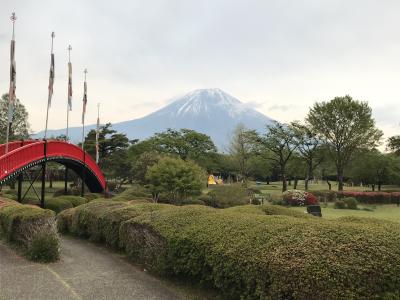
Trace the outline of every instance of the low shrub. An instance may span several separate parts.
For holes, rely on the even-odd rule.
[[[307,218],[311,217],[308,214],[304,213],[285,207],[278,206],[274,205],[261,205],[257,206],[251,205],[245,205],[243,206],[238,206],[230,208],[225,209],[225,211],[241,213],[247,213],[265,215],[276,215],[289,216],[299,218]]]
[[[185,206],[174,209],[163,210],[141,215],[122,223],[120,233],[125,239],[125,248],[131,258],[142,263],[152,271],[167,275],[188,276],[214,285],[230,298],[267,299],[342,299],[380,298],[385,294],[400,291],[400,281],[398,274],[400,270],[400,226],[390,231],[380,226],[373,227],[364,224],[310,219],[285,216],[268,216],[235,212],[231,209],[223,210],[213,210],[206,207]]]
[[[68,201],[72,204],[73,208],[74,207],[87,203],[88,201],[86,198],[78,196],[68,195],[62,195],[64,196],[60,196],[52,199],[60,199]]]
[[[376,225],[365,220],[355,221],[351,219],[328,220],[313,218],[289,208],[265,205],[257,206],[249,205],[220,209],[195,205],[177,206],[157,204],[134,204],[97,200],[60,213],[57,217],[68,231],[98,241],[103,241],[110,246],[123,249],[134,261],[159,274],[191,278],[216,287],[230,299],[351,299],[382,298],[386,295],[399,293],[400,287],[400,225],[386,222]]]
[[[283,193],[283,203],[286,205],[295,206],[316,205],[318,202],[317,198],[312,194],[308,192],[299,190],[288,190]]]
[[[72,203],[69,200],[61,198],[62,197],[55,197],[57,198],[53,198],[47,199],[45,200],[44,207],[47,209],[53,210],[54,212],[59,213],[64,210],[73,207]]]
[[[238,184],[232,185],[225,185],[216,187],[208,193],[209,199],[204,201],[206,205],[211,206],[217,208],[225,208],[240,205],[248,204],[250,199],[246,190],[242,185]]]
[[[345,202],[346,206],[347,209],[351,209],[356,210],[358,209],[358,204],[357,200],[353,197],[345,197],[347,198],[343,198],[342,201]]]
[[[51,210],[42,209],[36,206],[26,205],[19,204],[15,202],[9,202],[0,206],[0,235],[8,241],[18,246],[31,260],[47,262],[54,261],[59,258],[59,238],[57,234],[55,215]]]
[[[205,202],[200,199],[187,199],[182,201],[182,205],[205,205]]]
[[[144,187],[138,186],[134,186],[129,188],[118,194],[112,198],[115,201],[127,201],[140,198],[151,199],[152,199],[152,194],[147,191],[146,191]]]
[[[334,206],[336,209],[345,209],[346,207],[346,203],[344,201],[340,200],[336,200]]]
[[[84,198],[88,200],[86,201],[89,202],[96,199],[103,198],[104,198],[104,194],[98,193],[86,193],[85,195],[84,193]]]

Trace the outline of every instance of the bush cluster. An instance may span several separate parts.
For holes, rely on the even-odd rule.
[[[138,186],[128,188],[122,192],[111,198],[114,201],[124,201],[139,200],[143,200],[143,202],[152,202],[152,195],[142,187]]]
[[[31,260],[47,262],[54,261],[59,258],[59,238],[57,232],[55,214],[50,210],[40,208],[36,206],[28,205],[23,205],[13,201],[3,202],[0,202],[0,236],[13,243],[19,247]]]
[[[353,197],[346,197],[335,201],[335,206],[333,206],[337,209],[350,209],[357,210],[358,208],[358,204],[357,200]]]
[[[283,204],[286,205],[295,206],[316,205],[318,202],[317,198],[311,193],[305,191],[297,190],[288,190],[283,193]]]
[[[367,204],[381,204],[400,203],[400,192],[369,192],[347,191],[313,191],[313,194],[318,197],[320,201],[324,201],[325,199],[329,202],[335,202],[338,198],[342,198],[351,197],[356,199],[358,203]]]
[[[115,248],[123,249],[135,261],[156,273],[171,276],[181,276],[194,279],[215,286],[231,299],[346,299],[383,298],[400,292],[400,225],[382,221],[374,223],[344,219],[336,221],[312,218],[287,208],[274,206],[247,206],[218,210],[210,207],[190,205],[180,207],[157,204],[131,204],[127,202],[111,202],[96,200],[90,203],[67,210],[58,215],[59,225],[63,224],[62,230],[98,241],[102,241]]]
[[[246,189],[240,184],[235,184],[233,185],[229,185],[217,186],[212,189],[207,195],[200,198],[199,199],[205,202],[206,205],[211,206],[217,208],[226,208],[234,206],[243,205],[250,203],[250,198]]]

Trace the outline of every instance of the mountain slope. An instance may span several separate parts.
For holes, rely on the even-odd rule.
[[[158,132],[164,131],[168,128],[180,129],[181,128],[189,128],[210,135],[217,146],[222,150],[228,145],[230,136],[237,124],[242,123],[247,127],[251,129],[255,129],[261,132],[265,131],[266,125],[271,123],[272,119],[249,107],[232,96],[219,89],[200,89],[189,93],[161,109],[142,118],[113,124],[113,128],[119,132],[126,133],[130,139],[144,139]],[[69,129],[72,141],[79,141],[81,134],[81,128],[77,127]],[[48,136],[56,136],[64,133],[65,129],[60,130],[50,130]],[[86,130],[94,129],[96,125],[89,125]],[[35,137],[43,136],[43,133],[38,133]]]

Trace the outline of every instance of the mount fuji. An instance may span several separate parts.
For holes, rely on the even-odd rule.
[[[113,128],[119,132],[126,133],[129,139],[144,139],[150,137],[155,133],[164,131],[169,128],[176,129],[186,128],[195,130],[209,135],[217,146],[222,150],[229,144],[229,140],[235,127],[240,123],[250,129],[254,129],[260,132],[264,132],[266,128],[273,120],[245,104],[239,100],[221,90],[222,89],[201,89],[193,91],[174,101],[165,107],[142,118],[122,122],[113,124]],[[74,127],[69,129],[70,137],[73,143],[80,140],[81,132],[81,127]],[[65,129],[58,130],[48,130],[48,136],[57,136],[64,133]],[[95,128],[95,125],[90,125],[86,127],[87,131]],[[33,136],[36,138],[43,136],[43,131]]]

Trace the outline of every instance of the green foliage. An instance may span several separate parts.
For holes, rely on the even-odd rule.
[[[28,250],[27,249],[27,254],[30,259],[34,261],[46,262],[50,262],[57,261],[60,255],[60,243],[59,239],[57,235],[51,232],[40,232],[32,242]]]
[[[157,203],[160,193],[167,193],[173,203],[178,204],[189,196],[200,194],[202,189],[205,185],[206,179],[205,173],[198,165],[191,161],[184,161],[178,158],[164,157],[156,164],[147,170],[146,178],[149,182],[148,186],[153,196],[153,198]]]
[[[46,199],[45,202],[45,208],[48,209],[52,210],[57,213],[59,213],[64,210],[73,207],[73,204],[68,200],[61,197],[57,197],[55,198]]]
[[[344,97],[337,97],[328,102],[315,103],[308,113],[307,121],[315,132],[321,137],[328,146],[332,160],[335,162],[336,166],[339,184],[338,189],[343,191],[343,182],[344,170],[348,165],[355,153],[361,149],[370,149],[376,147],[378,142],[382,136],[382,132],[375,127],[375,122],[372,116],[372,111],[367,102],[358,101],[353,99],[348,95]]]
[[[88,200],[86,201],[89,202],[95,199],[98,199],[103,197],[105,195],[98,193],[86,193],[85,195],[84,193],[84,198]]]
[[[391,151],[397,155],[400,155],[400,136],[393,136],[388,139],[387,149]]]
[[[202,200],[198,198],[196,199],[189,199],[183,200],[181,204],[184,205],[205,205],[205,202]]]
[[[307,218],[311,217],[308,214],[304,213],[288,208],[279,206],[271,205],[244,205],[240,206],[237,206],[225,209],[230,212],[244,213],[247,213],[263,215],[276,215],[289,216],[299,218]]]
[[[346,207],[346,203],[342,200],[336,200],[334,206],[337,209],[345,209]]]
[[[60,196],[52,199],[60,200],[59,199],[68,201],[69,202],[70,202],[73,207],[74,207],[87,203],[88,201],[85,194],[85,199],[84,197],[69,195],[62,195],[64,196]],[[71,207],[66,207],[69,208]],[[95,193],[94,195],[96,195]],[[65,207],[64,209],[66,209]]]
[[[244,205],[250,203],[250,198],[246,190],[242,185],[238,184],[230,185],[217,186],[212,189],[208,194],[208,199],[199,199],[205,201],[206,205],[218,208],[225,208],[240,205]]]
[[[256,149],[257,141],[260,139],[256,131],[245,128],[243,124],[239,124],[234,131],[230,142],[229,151],[232,157],[235,164],[235,168],[238,172],[242,179],[246,181],[249,174],[250,168],[250,159],[254,156]]]
[[[399,292],[400,282],[397,275],[400,271],[400,226],[390,222],[343,218],[335,221],[313,218],[292,209],[274,206],[240,206],[222,210],[192,205],[180,207],[156,204],[141,204],[133,205],[96,200],[58,215],[58,223],[69,223],[68,231],[98,241],[104,241],[107,245],[125,250],[130,258],[156,273],[188,277],[210,284],[221,290],[230,299],[348,299],[379,298]]]
[[[283,192],[287,190],[286,173],[287,164],[294,153],[299,146],[299,133],[293,125],[288,125],[280,123],[275,121],[272,125],[267,125],[267,132],[265,136],[261,141],[261,146],[268,155],[269,159],[276,163],[279,168],[281,179],[283,183],[282,188]]]
[[[158,149],[161,153],[171,154],[179,156],[183,160],[191,159],[195,161],[205,154],[210,153],[216,152],[216,148],[210,137],[204,134],[195,131],[190,129],[182,129],[178,131],[172,129],[168,129],[167,131],[155,134],[152,138],[154,144]]]
[[[26,139],[29,137],[30,126],[28,120],[28,113],[26,109],[19,99],[15,99],[15,102],[13,118],[10,130],[9,141],[15,140]],[[8,94],[4,94],[0,99],[0,143],[4,143],[6,139],[6,131],[8,119],[8,105],[9,101],[8,98]]]
[[[137,185],[135,185],[125,190],[119,194],[118,194],[112,198],[110,198],[114,201],[125,201],[138,200],[151,201],[152,197],[151,193],[147,191],[144,187]]]
[[[349,209],[353,209],[355,210],[359,208],[357,207],[358,203],[357,200],[353,197],[345,197],[347,198],[343,198],[342,201],[346,204],[346,208]]]
[[[99,165],[107,178],[112,178],[118,180],[118,188],[129,179],[131,175],[131,165],[128,159],[128,152],[127,152],[130,142],[125,134],[119,133],[112,129],[111,122],[101,127],[99,133]],[[85,150],[94,158],[96,154],[96,130],[90,130],[85,139]]]
[[[54,261],[59,258],[59,239],[57,234],[55,217],[54,212],[48,210],[44,210],[36,206],[26,205],[22,205],[15,202],[9,202],[0,206],[0,236],[13,243],[19,247],[27,255],[29,259],[47,262]]]

